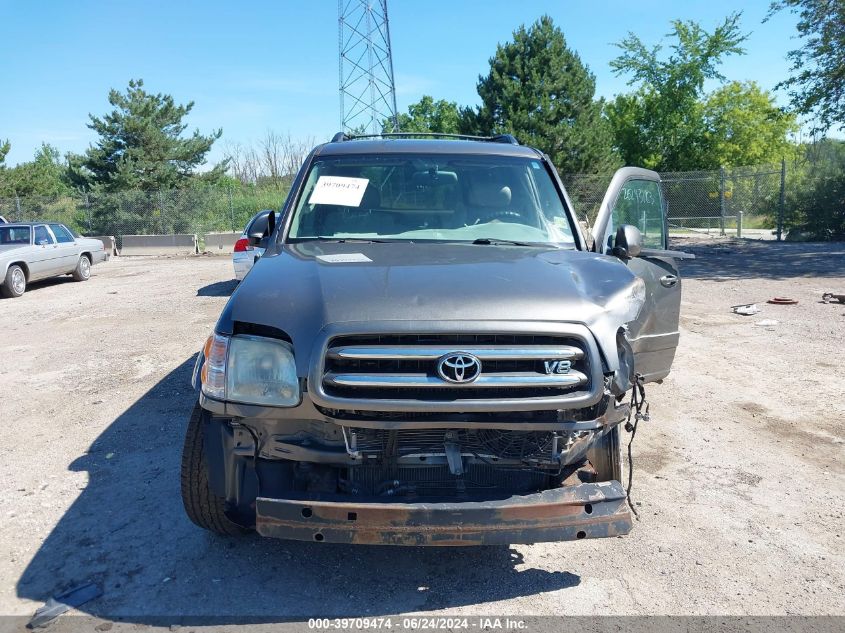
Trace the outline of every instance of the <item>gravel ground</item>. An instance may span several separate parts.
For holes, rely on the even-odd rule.
[[[194,396],[188,383],[194,358],[234,286],[227,257],[117,259],[94,268],[90,282],[79,284],[66,279],[34,284],[21,299],[0,300],[0,407],[4,440],[0,445],[0,614],[29,615],[50,595],[92,578],[102,584],[105,595],[81,607],[83,613],[144,623],[180,615],[295,617],[385,615],[411,612],[514,615],[575,614],[845,614],[845,450],[843,380],[844,305],[820,303],[823,291],[845,292],[845,246],[712,241],[680,244],[699,258],[685,265],[681,344],[671,376],[661,385],[648,388],[652,421],[642,424],[635,443],[635,498],[641,517],[629,537],[568,543],[453,550],[345,546],[212,536],[191,525],[181,509],[178,474],[181,443]],[[731,314],[730,305],[757,301],[763,312],[750,318]],[[773,295],[799,299],[797,307],[764,304]]]

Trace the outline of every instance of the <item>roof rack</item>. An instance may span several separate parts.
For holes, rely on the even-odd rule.
[[[480,141],[520,145],[517,140],[512,134],[503,134],[491,136],[482,136],[458,134],[419,132],[401,132],[374,134],[347,134],[343,132],[339,132],[331,138],[331,142],[341,142],[360,139],[377,138],[410,138],[425,137]]]

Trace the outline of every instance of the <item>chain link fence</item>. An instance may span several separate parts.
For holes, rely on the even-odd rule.
[[[743,230],[765,229],[783,232],[787,199],[787,163],[706,171],[676,172],[662,172],[661,176],[667,207],[670,232],[704,231],[742,235]],[[591,226],[597,214],[611,176],[587,175],[572,175],[562,178],[580,218]]]
[[[211,187],[192,187],[184,189],[153,191],[130,191],[111,193],[86,193],[73,196],[52,197],[34,196],[0,199],[0,214],[10,221],[48,220],[61,222],[84,235],[115,236],[119,249],[123,235],[204,234],[214,232],[240,232],[252,216],[260,209],[280,209],[288,189],[260,187],[227,188]]]
[[[259,209],[279,209],[288,193],[286,187],[246,186],[237,188],[201,187],[162,191],[130,191],[114,193],[91,193],[60,197],[21,197],[0,199],[0,214],[12,221],[50,220],[62,222],[84,235],[115,235],[120,248],[122,235],[155,235],[180,233],[239,232]],[[667,203],[670,230],[677,232],[704,231],[742,235],[743,230],[765,229],[780,232],[797,223],[793,201],[797,193],[812,186],[814,170],[803,164],[783,164],[692,172],[669,172],[661,174]],[[610,175],[576,174],[563,177],[579,218],[592,225],[610,180]]]

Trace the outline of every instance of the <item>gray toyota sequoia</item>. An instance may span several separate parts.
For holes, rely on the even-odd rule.
[[[676,261],[685,255],[668,249],[665,205],[658,173],[626,166],[613,176],[587,242],[559,176],[546,155],[507,136],[421,139],[395,135],[353,138],[340,134],[311,152],[294,181],[277,225],[249,239],[267,250],[231,296],[196,362],[193,383],[199,397],[188,426],[181,466],[182,494],[188,517],[199,526],[226,535],[256,530],[263,536],[322,542],[410,545],[477,545],[569,540],[624,535],[633,527],[622,481],[621,428],[631,413],[631,391],[668,376],[677,345],[681,286]]]

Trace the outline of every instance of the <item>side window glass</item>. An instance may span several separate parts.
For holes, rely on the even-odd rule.
[[[642,234],[644,248],[665,249],[664,223],[662,197],[659,183],[649,180],[632,179],[626,182],[620,191],[612,210],[612,226],[617,227],[622,224],[629,224],[637,227]]]
[[[35,227],[34,234],[34,240],[36,245],[52,244],[55,243],[52,237],[49,233],[45,225],[40,225]]]
[[[50,226],[55,236],[58,243],[69,243],[74,242],[74,238],[66,228],[61,225],[55,224],[51,224]]]

